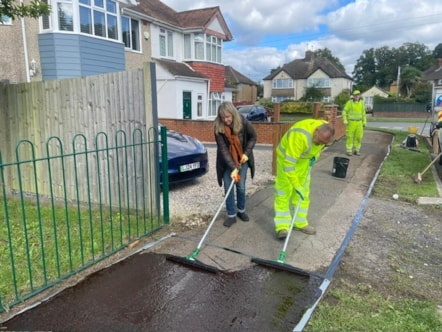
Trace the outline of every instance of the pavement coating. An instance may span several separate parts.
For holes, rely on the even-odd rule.
[[[90,276],[76,285],[1,324],[0,330],[57,331],[220,331],[226,330],[283,331],[292,330],[299,321],[306,309],[312,306],[322,294],[319,287],[342,245],[356,215],[360,213],[360,207],[379,168],[388,153],[392,138],[391,134],[366,130],[360,156],[351,156],[345,179],[331,176],[335,157],[345,157],[345,139],[338,141],[324,151],[312,170],[310,224],[316,227],[318,234],[311,236],[295,230],[292,234],[286,252],[285,263],[310,273],[309,277],[254,264],[251,259],[255,257],[271,261],[278,258],[285,242],[275,238],[273,219],[273,186],[269,185],[248,198],[247,211],[250,217],[250,222],[239,221],[228,229],[221,225],[225,215],[221,212],[197,258],[203,262],[221,269],[222,273],[214,274],[166,260],[166,255],[186,256],[192,253],[206,229],[180,233]]]

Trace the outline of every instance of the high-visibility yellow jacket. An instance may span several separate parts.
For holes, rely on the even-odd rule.
[[[364,101],[360,99],[357,101],[350,99],[345,105],[343,110],[342,111],[342,115],[344,124],[348,124],[349,121],[361,121],[363,126],[365,126],[366,122],[366,113]]]
[[[317,145],[312,142],[313,134],[317,127],[328,122],[324,120],[310,119],[306,119],[298,122],[293,125],[282,138],[277,149],[277,160],[285,174],[290,180],[293,187],[297,187],[303,184],[312,156],[317,160],[320,154],[325,145]]]

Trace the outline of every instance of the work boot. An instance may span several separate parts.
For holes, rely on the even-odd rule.
[[[346,156],[352,156],[352,153],[350,152],[345,153],[348,155]]]
[[[279,239],[283,239],[287,237],[288,233],[288,231],[284,229],[283,229],[277,232],[277,238]]]
[[[233,225],[235,222],[236,224],[236,217],[227,217],[223,224],[225,227],[229,227]]]
[[[316,230],[313,226],[309,225],[306,226],[302,228],[294,227],[294,229],[302,232],[309,235],[313,235],[316,234]]]
[[[245,222],[249,221],[249,216],[244,212],[238,212],[237,215],[241,220]]]
[[[358,151],[354,151],[354,155],[359,156],[360,156],[360,152]]]

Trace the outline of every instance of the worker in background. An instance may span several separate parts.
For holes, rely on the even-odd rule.
[[[276,150],[277,154],[277,171],[275,179],[274,208],[275,213],[274,218],[275,229],[277,238],[282,239],[286,237],[291,224],[292,218],[290,208],[290,202],[294,208],[298,203],[301,200],[298,212],[295,218],[294,225],[294,229],[305,233],[311,235],[316,233],[315,228],[309,224],[307,218],[310,201],[309,197],[310,189],[310,169],[318,158],[325,145],[332,142],[334,135],[334,128],[325,120],[307,119],[295,123],[283,136]]]
[[[353,97],[346,103],[342,112],[343,122],[346,127],[346,152],[349,157],[353,154],[360,156],[360,153],[363,135],[363,129],[366,124],[366,112],[364,102],[360,98],[360,91],[356,89],[353,93]]]

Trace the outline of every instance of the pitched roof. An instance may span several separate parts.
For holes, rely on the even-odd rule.
[[[271,80],[282,71],[286,72],[292,79],[306,79],[319,69],[321,70],[331,78],[345,78],[351,80],[353,79],[344,72],[337,68],[331,61],[326,58],[318,57],[311,51],[306,51],[304,59],[297,59],[284,65],[280,68],[264,78],[264,80]]]
[[[197,72],[190,67],[190,66],[185,63],[177,62],[172,60],[158,59],[154,59],[155,62],[161,65],[174,76],[181,76],[199,78],[208,79],[208,77],[201,73]]]
[[[235,84],[240,84],[257,85],[257,83],[253,81],[230,66],[225,66],[225,79],[226,85]]]
[[[437,80],[442,79],[442,58],[438,58],[435,65],[434,65],[427,70],[423,73],[423,79],[426,80]]]
[[[219,7],[220,6],[178,12],[169,7],[159,0],[139,0],[139,5],[128,7],[133,11],[143,14],[155,20],[157,20],[165,24],[169,24],[177,28],[186,29],[199,30],[202,32],[207,32],[229,42],[233,37],[226,23]],[[210,31],[210,24],[217,18],[224,32],[222,35],[214,31]]]

